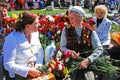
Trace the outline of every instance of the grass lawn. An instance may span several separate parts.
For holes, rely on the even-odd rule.
[[[44,10],[43,8],[42,10],[29,10],[36,13],[36,14],[42,14],[42,15],[55,15],[55,14],[59,14],[59,13],[66,13],[66,11],[67,9]],[[112,23],[112,29],[111,29],[111,32],[120,32],[120,25],[115,23]],[[18,15],[19,13],[24,12],[25,10],[17,10],[17,11],[8,11],[8,14],[9,16],[12,16],[13,13]],[[88,9],[84,9],[87,14],[91,14],[94,15],[94,13],[91,13]],[[27,10],[26,10],[27,11]]]
[[[31,11],[37,14],[48,15],[53,15],[61,13],[65,13],[66,11],[66,9],[60,9],[50,10],[46,10],[43,9],[39,10],[28,10]],[[18,10],[16,11],[9,11],[8,14],[10,16],[12,16],[13,13],[18,15],[20,13],[25,11],[29,11],[27,10]]]

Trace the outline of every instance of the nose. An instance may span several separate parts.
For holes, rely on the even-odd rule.
[[[96,14],[101,15],[101,13],[99,12]]]

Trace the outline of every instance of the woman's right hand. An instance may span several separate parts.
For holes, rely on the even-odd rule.
[[[42,73],[38,70],[35,68],[30,68],[28,72],[28,75],[32,76],[30,77],[35,77],[42,76],[44,74]]]

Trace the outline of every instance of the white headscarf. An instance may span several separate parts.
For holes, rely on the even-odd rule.
[[[69,8],[68,11],[72,11],[78,13],[80,15],[78,16],[85,17],[86,15],[86,14],[84,10],[83,11],[82,7],[78,6],[73,6]]]

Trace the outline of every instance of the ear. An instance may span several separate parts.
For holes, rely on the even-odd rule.
[[[29,29],[30,27],[30,25],[28,23],[26,26],[26,29]]]

